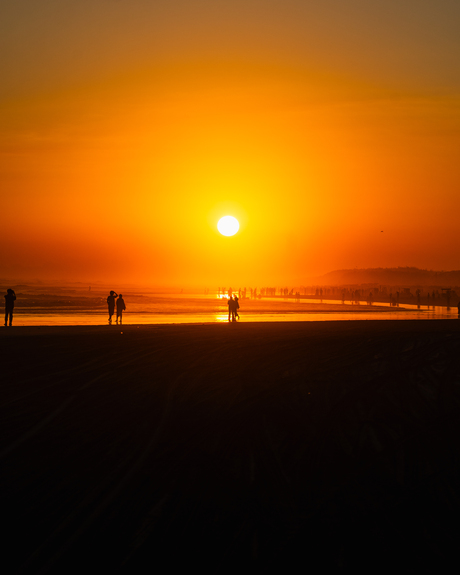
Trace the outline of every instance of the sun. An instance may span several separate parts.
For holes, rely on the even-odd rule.
[[[223,216],[219,221],[217,225],[218,230],[222,235],[227,236],[233,236],[238,232],[239,228],[239,223],[237,219],[232,216]]]

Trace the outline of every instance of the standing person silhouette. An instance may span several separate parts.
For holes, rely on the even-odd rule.
[[[234,298],[234,317],[239,320],[240,318],[238,311],[239,307],[239,300],[238,296],[235,295]]]
[[[111,290],[110,294],[107,298],[108,309],[109,317],[109,323],[112,323],[112,315],[114,314],[115,308],[115,299],[118,295],[115,291]]]
[[[116,310],[117,308],[116,317],[116,322],[117,324],[119,319],[121,325],[122,321],[122,312],[127,309],[126,308],[125,303],[122,297],[122,294],[119,294],[118,298],[116,301]]]
[[[14,304],[16,297],[14,290],[10,289],[7,289],[7,294],[4,296],[5,300],[5,326],[8,326],[8,319],[9,317],[9,326],[12,326]]]
[[[235,321],[235,303],[232,297],[233,296],[230,296],[227,303],[228,303],[228,321]]]

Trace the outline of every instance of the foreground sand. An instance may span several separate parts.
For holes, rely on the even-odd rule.
[[[300,560],[303,570],[372,573],[438,571],[456,557],[460,538],[460,322],[411,320],[218,325],[7,328],[1,331],[2,369],[1,419],[2,519],[8,533],[4,540],[3,565],[11,565],[7,572],[32,573],[67,573],[100,572],[148,573],[182,564],[217,573],[255,568],[293,571]]]

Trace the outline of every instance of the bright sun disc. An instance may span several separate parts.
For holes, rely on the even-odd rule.
[[[232,216],[223,216],[219,221],[217,225],[218,231],[223,235],[228,236],[232,236],[238,232],[239,228],[239,223],[237,219]]]

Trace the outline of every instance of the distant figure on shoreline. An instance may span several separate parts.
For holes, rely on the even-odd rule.
[[[119,294],[118,298],[116,301],[116,310],[117,308],[116,317],[116,322],[117,324],[119,319],[121,325],[122,321],[122,312],[127,309],[126,308],[125,303],[122,297],[122,294]]]
[[[118,295],[115,291],[111,290],[110,294],[107,298],[108,309],[109,317],[109,323],[112,323],[112,317],[114,313],[115,309],[115,299]]]
[[[458,308],[458,313],[460,319],[460,301],[459,301],[457,306]]]
[[[239,300],[238,296],[235,295],[234,298],[234,312],[235,318],[239,320],[240,318],[238,311],[239,307]]]
[[[234,320],[233,301],[232,297],[230,296],[228,299],[227,303],[228,307],[228,320],[229,322]]]
[[[8,319],[9,317],[9,326],[12,326],[14,304],[16,297],[14,290],[9,288],[6,295],[4,296],[5,300],[5,326],[8,326]]]

